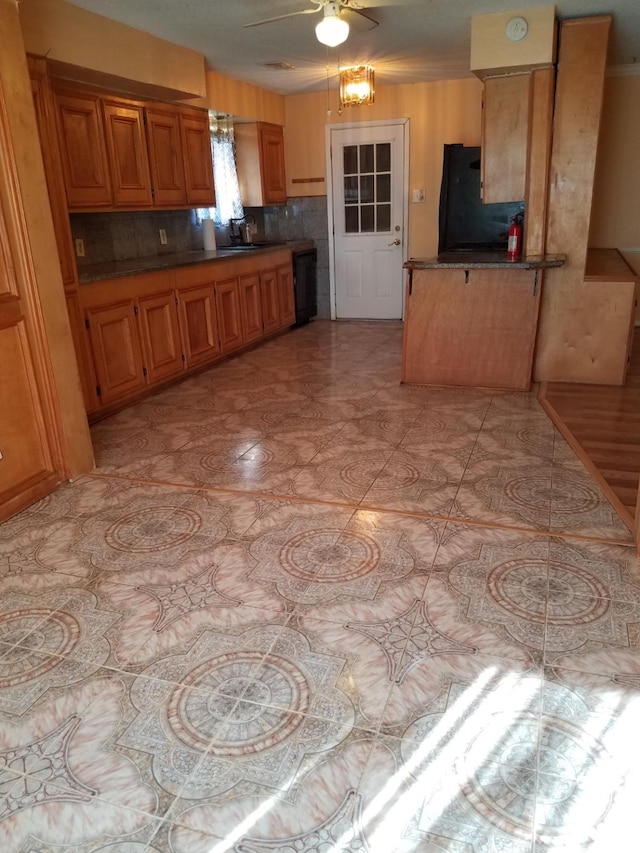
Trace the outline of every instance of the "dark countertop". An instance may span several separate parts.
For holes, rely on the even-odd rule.
[[[451,252],[442,254],[436,257],[425,259],[411,258],[404,263],[404,268],[410,270],[443,269],[540,269],[563,266],[566,257],[557,255],[525,257],[513,262],[507,260],[505,252]]]
[[[265,254],[286,249],[294,251],[302,251],[313,248],[315,244],[312,240],[297,240],[265,244],[249,249],[231,249],[221,246],[215,251],[195,250],[176,253],[168,253],[147,257],[86,265],[78,269],[79,284],[83,284],[137,274],[216,261],[221,261]]]

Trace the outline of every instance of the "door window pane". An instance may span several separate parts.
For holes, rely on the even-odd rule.
[[[380,143],[376,145],[376,172],[389,172],[391,169],[391,147],[390,143]]]
[[[369,203],[373,203],[375,199],[374,196],[374,175],[367,175],[365,176],[361,176],[360,181],[360,201],[362,204]]]
[[[357,174],[358,170],[358,146],[354,145],[345,146],[343,150],[343,161],[344,165],[343,170],[345,175],[352,174]]]
[[[390,175],[376,175],[376,202],[390,202],[391,198],[391,182]]]
[[[374,220],[375,205],[363,205],[361,208],[361,233],[371,233],[375,231]]]
[[[358,196],[358,176],[344,176],[344,199],[346,204],[357,204],[359,199]]]
[[[358,210],[358,206],[349,207],[345,207],[345,233],[359,233]]]
[[[377,215],[376,232],[391,232],[391,205],[389,204],[376,205]]]
[[[374,173],[374,144],[367,144],[365,145],[360,145],[360,173]]]

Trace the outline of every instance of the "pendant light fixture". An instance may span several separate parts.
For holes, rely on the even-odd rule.
[[[339,68],[340,90],[340,102],[342,106],[372,104],[374,100],[374,67],[367,65]]]
[[[318,41],[325,45],[332,47],[342,44],[347,38],[349,34],[349,24],[340,17],[340,10],[338,2],[331,0],[324,6],[323,13],[323,19],[316,26],[315,30]]]

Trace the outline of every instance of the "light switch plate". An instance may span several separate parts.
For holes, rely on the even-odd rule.
[[[417,188],[419,189],[414,189],[412,195],[412,199],[413,203],[425,203],[425,191],[421,188]]]

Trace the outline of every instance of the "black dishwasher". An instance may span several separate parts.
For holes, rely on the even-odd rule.
[[[299,326],[307,322],[317,314],[317,251],[316,248],[292,252],[296,319],[295,326]]]

